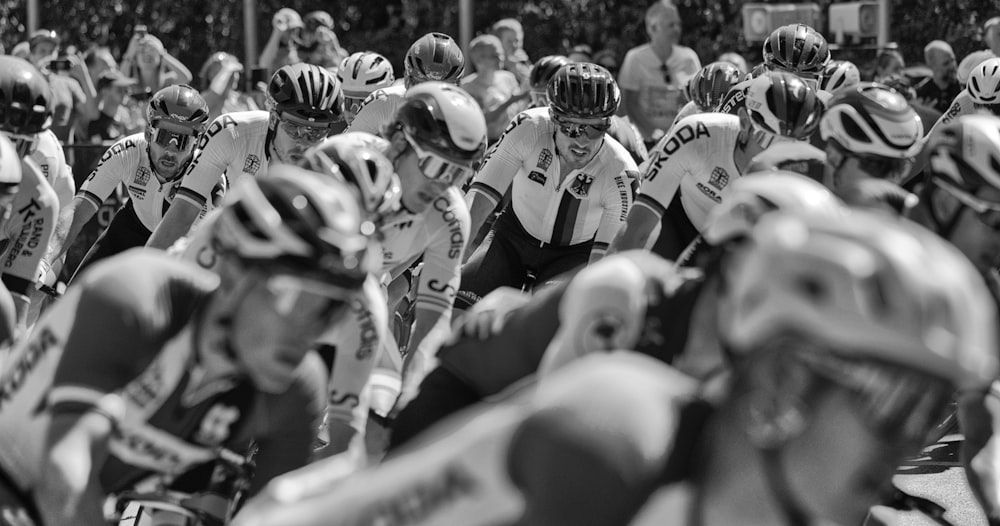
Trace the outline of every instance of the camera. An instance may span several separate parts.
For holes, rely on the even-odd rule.
[[[148,34],[148,30],[146,25],[143,25],[139,24],[141,25],[136,25],[134,31],[135,35],[141,38],[146,36]]]
[[[63,71],[67,71],[71,69],[72,65],[69,59],[65,56],[61,56],[49,62],[48,66],[49,70],[54,72]]]

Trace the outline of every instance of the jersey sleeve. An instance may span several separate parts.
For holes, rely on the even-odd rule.
[[[691,131],[689,125],[696,115],[677,123],[669,134],[664,137],[655,147],[642,175],[642,184],[635,203],[651,210],[659,217],[663,215],[678,191],[687,170],[688,159],[701,159],[707,152],[703,152],[698,140],[684,140],[678,135]]]
[[[470,196],[478,193],[489,199],[495,207],[502,199],[524,161],[525,157],[536,144],[539,139],[536,126],[528,114],[521,112],[508,125],[500,139],[487,155],[482,167],[474,178],[469,190]]]
[[[382,135],[382,126],[386,124],[393,116],[393,106],[389,100],[389,96],[382,90],[376,90],[363,100],[354,119],[346,130],[348,132],[364,132],[379,136]]]
[[[601,200],[602,214],[594,240],[594,248],[606,250],[615,236],[625,223],[632,205],[632,193],[630,181],[638,177],[638,172],[635,163],[629,158],[623,158],[623,170],[613,176],[613,183],[606,184],[604,193]]]
[[[960,116],[973,113],[975,108],[970,95],[967,90],[963,90],[958,94],[949,107],[947,111],[942,114],[931,129],[925,136],[931,138],[936,130],[952,121]]]
[[[642,271],[623,254],[610,256],[586,268],[571,280],[561,301],[559,309],[560,319],[558,331],[546,350],[539,369],[541,375],[545,376],[584,355],[596,352],[634,348],[641,333],[646,308],[645,295],[646,280]]]
[[[130,160],[132,152],[136,151],[139,147],[134,138],[130,136],[118,141],[105,151],[96,167],[91,172],[78,191],[77,195],[88,201],[96,208],[100,208],[101,206],[124,180],[133,164]]]
[[[11,292],[26,295],[36,280],[39,263],[45,254],[56,222],[59,204],[55,192],[42,175],[37,165],[26,158],[22,164],[22,188],[14,202],[11,221],[15,228],[13,236],[3,254],[2,282]]]
[[[188,202],[198,208],[202,208],[211,201],[213,190],[219,184],[238,149],[232,128],[236,126],[236,122],[230,115],[223,115],[215,119],[201,138],[175,197]]]
[[[427,227],[431,233],[428,246],[423,255],[424,261],[419,280],[416,298],[416,308],[438,312],[443,319],[450,319],[453,301],[458,289],[461,275],[461,264],[465,245],[469,235],[471,221],[468,210],[456,189],[450,189],[432,203],[432,209],[428,211]]]

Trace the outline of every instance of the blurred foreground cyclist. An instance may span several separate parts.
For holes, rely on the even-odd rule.
[[[929,428],[935,425],[956,388],[978,388],[997,374],[995,309],[978,274],[953,248],[922,228],[878,214],[856,212],[832,223],[827,216],[797,216],[776,212],[760,219],[747,244],[724,270],[727,288],[714,310],[725,350],[734,358],[729,373],[701,383],[657,361],[625,351],[587,358],[507,401],[447,421],[392,459],[341,484],[322,479],[324,463],[276,479],[234,524],[238,526],[376,523],[405,515],[407,524],[481,524],[612,525],[635,524],[859,524],[901,460],[919,450]]]
[[[326,401],[326,377],[320,359],[308,350],[320,333],[343,316],[370,272],[367,236],[361,234],[361,214],[352,195],[344,187],[318,175],[280,167],[259,183],[250,177],[237,184],[212,227],[217,249],[217,275],[159,252],[135,249],[101,262],[82,275],[40,320],[31,337],[15,348],[0,379],[4,400],[0,407],[0,504],[6,516],[28,515],[46,525],[104,525],[101,507],[104,496],[141,486],[197,493],[212,477],[203,468],[215,460],[219,446],[246,455],[252,441],[259,448],[250,493],[255,493],[273,477],[307,463]]]

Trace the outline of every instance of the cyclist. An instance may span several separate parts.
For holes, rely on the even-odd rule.
[[[819,80],[831,56],[828,44],[824,36],[808,25],[800,24],[789,24],[775,29],[765,41],[762,51],[764,61],[759,67],[758,74],[751,74],[747,80],[733,88],[718,107],[718,112],[737,114],[739,109],[744,106],[745,92],[750,80],[767,71],[782,71],[793,74],[802,79],[814,89],[818,89]]]
[[[661,140],[644,169],[642,190],[613,249],[624,250],[653,246],[654,252],[668,259],[676,259],[681,252],[704,228],[708,212],[724,199],[724,192],[730,181],[742,175],[755,155],[773,143],[807,138],[819,125],[824,106],[812,88],[801,79],[791,74],[782,72],[769,72],[752,80],[746,91],[747,101],[737,114],[711,113],[694,115],[677,123],[670,135]]]
[[[25,60],[10,56],[0,56],[0,93],[5,94],[0,100],[0,132],[12,142],[21,161],[21,179],[9,210],[5,215],[0,233],[0,279],[10,292],[14,301],[16,316],[16,330],[19,335],[27,329],[33,293],[42,276],[39,276],[40,264],[54,229],[59,207],[58,197],[40,168],[31,158],[39,137],[51,123],[52,97],[47,81],[37,69]],[[8,186],[7,191],[15,191],[14,187]]]
[[[860,72],[856,65],[850,61],[842,60],[830,60],[824,67],[820,76],[818,88],[821,92],[832,93],[841,88],[855,85],[861,81]]]
[[[385,134],[384,126],[391,122],[398,109],[402,105],[405,93],[410,88],[422,82],[433,81],[445,82],[457,85],[462,77],[465,66],[465,59],[460,47],[450,36],[442,33],[433,32],[426,34],[414,41],[404,57],[404,72],[403,83],[376,90],[363,100],[356,112],[348,131],[359,131],[379,135]]]
[[[727,62],[713,62],[703,67],[691,77],[685,87],[685,95],[688,100],[678,113],[671,128],[679,121],[688,116],[699,113],[715,112],[732,87],[740,83],[743,76],[737,66]]]
[[[930,162],[921,177],[917,178],[914,191],[920,196],[920,201],[910,214],[913,219],[934,231],[957,247],[987,279],[995,299],[1000,297],[1000,274],[1000,235],[997,230],[1000,220],[1000,133],[1000,119],[990,115],[964,115],[957,118],[939,129],[927,148]],[[990,521],[1000,521],[1000,503],[991,489],[1000,484],[1000,474],[993,462],[987,460],[997,446],[995,433],[1000,427],[1000,415],[989,409],[1000,396],[996,383],[990,389],[960,393],[958,415],[964,437],[962,457],[970,487]]]
[[[71,203],[60,211],[60,218],[45,261],[56,261],[70,248],[83,228],[119,186],[126,186],[127,200],[79,266],[81,270],[99,260],[131,248],[144,245],[169,208],[181,181],[181,177],[192,159],[197,141],[208,125],[210,110],[205,100],[196,89],[186,85],[172,85],[155,93],[146,106],[146,131],[120,139],[106,151]],[[212,203],[205,203],[198,217],[206,213]]]
[[[251,502],[235,526],[270,524],[378,523],[404,517],[407,524],[545,524],[549,525],[694,524],[859,524],[900,461],[920,450],[925,433],[933,427],[957,387],[979,388],[997,374],[996,326],[988,321],[996,313],[977,274],[951,247],[923,229],[876,214],[858,212],[840,221],[776,213],[762,218],[729,274],[727,292],[718,304],[705,309],[718,315],[719,336],[734,360],[730,375],[715,380],[729,389],[714,389],[656,360],[626,352],[588,358],[506,402],[478,410],[437,427],[407,451],[343,483],[321,480],[318,466],[275,479],[256,502]],[[928,328],[954,336],[946,342],[929,342],[925,337]],[[830,442],[844,445],[844,454],[829,454]],[[870,311],[886,309],[889,316],[871,316]],[[927,274],[925,263],[932,262],[936,274]]]
[[[337,78],[341,83],[345,99],[344,117],[347,125],[351,125],[363,102],[372,92],[392,86],[395,82],[392,65],[387,58],[379,53],[368,51],[354,53],[345,59],[337,71]]]
[[[11,142],[4,134],[0,134],[0,217],[4,218],[3,223],[9,218],[12,211],[14,199],[19,192],[22,178],[22,168],[21,159]],[[2,370],[5,351],[14,341],[16,333],[16,321],[17,317],[13,297],[6,287],[0,284],[0,350],[0,370]]]
[[[984,110],[994,114],[1000,114],[1000,58],[991,58],[984,61],[974,68],[970,74],[965,88],[955,99],[947,111],[942,115],[931,129],[931,135],[941,126],[945,125],[960,116],[970,114],[978,110]]]
[[[212,197],[213,189],[223,180],[232,185],[241,178],[265,175],[271,162],[296,163],[304,151],[327,136],[332,126],[343,119],[343,95],[339,82],[331,72],[314,65],[301,63],[281,67],[272,76],[267,87],[268,111],[250,111],[225,114],[214,120],[196,144],[196,154],[187,167],[173,202],[149,238],[147,247],[166,249],[189,230]]]
[[[3,508],[28,510],[45,525],[103,524],[100,498],[138,486],[191,492],[206,484],[211,474],[194,475],[200,467],[215,460],[219,446],[246,455],[252,439],[258,449],[250,492],[255,493],[273,477],[307,463],[325,400],[325,378],[319,357],[307,351],[311,343],[329,324],[342,317],[372,268],[368,237],[361,233],[361,215],[351,194],[334,181],[293,168],[274,168],[267,178],[240,180],[213,225],[219,263],[217,275],[156,251],[135,249],[92,266],[43,317],[30,338],[15,349],[0,380],[5,396],[0,412],[0,491]]]
[[[568,270],[600,259],[627,215],[632,203],[633,183],[637,178],[637,167],[626,150],[606,133],[621,98],[618,86],[609,72],[601,66],[584,63],[571,63],[559,69],[548,85],[549,106],[525,111],[514,118],[474,179],[468,195],[473,232],[477,232],[510,186],[512,192],[510,204],[494,223],[490,245],[472,255],[462,271],[462,289],[480,297],[501,286],[523,287],[528,271],[534,271],[538,282],[542,283]],[[465,249],[471,253],[475,247]]]
[[[820,122],[820,133],[826,144],[827,167],[825,183],[832,191],[851,205],[867,205],[868,201],[859,182],[871,179],[884,179],[894,183],[901,181],[909,169],[912,161],[921,146],[923,127],[919,117],[902,95],[882,84],[863,82],[838,90],[832,97]]]
[[[675,272],[675,265],[642,249],[614,254],[558,284],[529,297],[501,287],[474,305],[456,329],[453,337],[437,352],[438,366],[426,377],[417,396],[398,415],[391,440],[394,449],[445,416],[497,394],[537,371],[545,355],[545,370],[549,370],[575,356],[615,348],[635,349],[674,364],[691,361],[686,373],[700,375],[722,362],[703,337],[689,339],[689,322],[697,299],[717,296],[720,264],[712,262],[727,252],[726,248],[746,235],[759,216],[772,209],[834,216],[840,212],[839,201],[820,184],[790,172],[752,174],[733,182],[727,201],[713,210],[705,238],[710,246],[720,248],[704,252],[703,272]]]

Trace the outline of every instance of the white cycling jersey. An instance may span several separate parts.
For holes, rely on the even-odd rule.
[[[701,232],[704,228],[708,213],[713,207],[722,202],[724,191],[731,179],[742,175],[742,169],[735,163],[734,154],[740,129],[740,122],[738,116],[722,113],[705,113],[689,117],[677,123],[671,134],[664,137],[654,148],[643,170],[643,183],[635,205],[647,207],[661,218],[679,192],[681,206],[693,226]]]
[[[56,193],[60,207],[65,207],[72,199],[76,190],[75,182],[71,168],[67,163],[62,145],[52,130],[46,130],[39,133],[37,145],[30,157],[39,167],[43,175]]]
[[[160,181],[150,163],[147,142],[144,133],[138,133],[119,140],[104,153],[96,167],[81,186],[77,196],[89,201],[97,210],[121,184],[125,186],[127,197],[131,202],[136,215],[144,227],[151,233],[164,217],[181,183],[181,178],[166,182]],[[215,198],[204,203],[198,219],[195,224],[214,206]],[[221,196],[224,191],[223,181],[219,179],[213,189],[213,197]]]
[[[346,131],[353,132],[360,131],[382,136],[382,127],[393,119],[399,107],[403,104],[406,88],[404,84],[396,84],[386,88],[378,89],[368,95],[362,102],[357,114]]]
[[[947,111],[942,114],[926,136],[931,137],[938,128],[945,125],[961,116],[966,115],[973,114],[976,110],[975,104],[967,89],[963,89],[955,98]]]
[[[12,203],[9,217],[0,225],[0,260],[2,264],[0,275],[5,286],[13,293],[27,296],[36,280],[39,263],[45,254],[56,222],[59,206],[57,195],[42,173],[40,168],[28,157],[22,160],[22,178],[18,192]]]
[[[186,171],[176,197],[201,208],[211,199],[212,191],[223,177],[228,178],[228,184],[235,184],[241,177],[266,175],[270,159],[269,149],[272,138],[268,125],[270,113],[266,111],[247,111],[221,115],[215,119],[199,140],[195,154]]]

